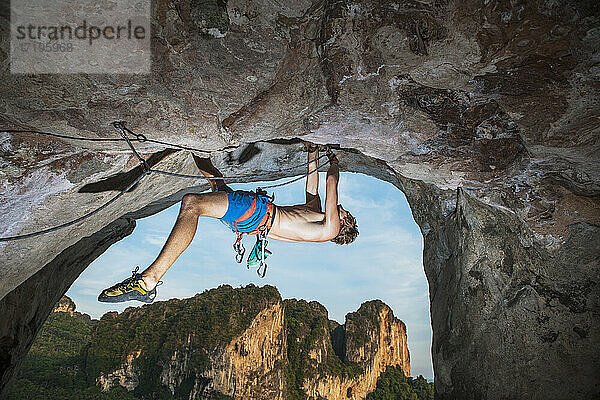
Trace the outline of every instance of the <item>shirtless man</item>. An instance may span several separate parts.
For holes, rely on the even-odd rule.
[[[260,230],[268,238],[290,242],[324,242],[330,240],[338,244],[352,243],[358,234],[355,218],[338,204],[338,191],[339,171],[337,158],[332,153],[328,154],[330,166],[327,172],[325,210],[321,211],[321,200],[318,193],[318,172],[310,173],[317,170],[318,146],[308,145],[308,174],[306,188],[306,203],[290,206],[275,206],[267,197],[244,191],[233,191],[221,179],[209,180],[212,192],[199,194],[187,194],[183,197],[179,214],[169,237],[155,261],[140,274],[135,270],[132,276],[103,291],[97,299],[102,302],[119,302],[134,300],[151,303],[156,296],[156,287],[161,278],[191,242],[195,234],[199,216],[205,216],[219,219],[236,233],[257,234]],[[205,177],[221,177],[222,175],[212,164],[208,158],[204,159],[194,156],[195,163]]]

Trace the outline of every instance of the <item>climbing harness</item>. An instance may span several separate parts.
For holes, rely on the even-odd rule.
[[[100,212],[118,199],[130,190],[146,176],[153,173],[183,178],[213,180],[226,180],[232,182],[241,182],[249,178],[263,177],[268,178],[274,174],[270,173],[247,175],[242,175],[227,177],[208,177],[197,175],[190,175],[152,169],[134,147],[132,141],[149,142],[196,152],[208,153],[206,151],[185,146],[149,139],[142,134],[136,134],[126,127],[125,121],[116,121],[112,124],[121,134],[122,138],[94,138],[78,137],[33,130],[6,130],[0,129],[0,132],[15,133],[33,133],[65,139],[75,140],[105,142],[126,142],[140,163],[144,172],[119,193],[97,208],[73,220],[53,227],[30,233],[4,237],[0,237],[0,242],[5,242],[35,237],[69,227],[85,220]],[[319,171],[326,163],[312,171],[290,180],[277,184],[270,185],[259,188],[266,196],[264,189],[279,187],[292,183]],[[261,240],[263,244],[262,248],[261,265],[266,273],[265,259],[270,253],[266,248],[266,237],[270,224]],[[241,264],[245,249],[239,238],[234,245],[236,253],[236,261]],[[309,164],[308,162],[293,167],[280,169],[279,171],[290,171]],[[327,155],[322,155],[315,160],[321,159]],[[127,135],[132,134],[133,138]]]
[[[257,234],[257,240],[247,260],[247,269],[258,266],[256,272],[261,278],[265,277],[268,266],[264,260],[273,253],[266,248],[268,241],[266,240],[271,224],[263,224],[261,223],[257,229],[248,234]],[[234,248],[237,252],[236,257],[236,262],[241,263],[245,249],[241,243],[243,233],[237,232],[237,220],[236,227],[237,239],[234,244]],[[264,188],[272,188],[289,184],[303,178],[304,176],[279,184],[270,185],[257,188],[255,197],[261,195],[269,198]],[[271,210],[269,208],[265,217],[267,221],[273,221],[275,209],[273,205],[273,215],[270,215]],[[326,156],[330,156],[334,154],[329,147],[326,147]],[[255,198],[253,205],[249,211],[251,215],[254,211],[256,200]],[[306,174],[307,177],[321,168],[318,166],[315,170]],[[270,196],[270,203],[271,207],[274,200],[274,194]],[[322,157],[324,156],[320,156],[315,161]]]
[[[243,235],[257,235],[257,242],[253,248],[247,260],[247,268],[255,267],[258,263],[257,273],[261,278],[265,276],[267,267],[265,260],[267,256],[273,254],[265,248],[268,243],[266,239],[269,231],[272,225],[275,214],[275,207],[273,203],[274,199],[274,194],[269,196],[265,190],[259,187],[252,193],[254,197],[251,207],[241,216],[234,221],[233,229],[236,234],[236,239],[233,245],[235,253],[235,258],[237,263],[241,263],[245,252],[245,248],[242,242]],[[257,202],[259,197],[263,197],[268,199],[266,213],[255,229],[248,232],[241,232],[238,228],[238,223],[244,222],[252,216],[256,210]],[[259,252],[261,255],[259,259]]]

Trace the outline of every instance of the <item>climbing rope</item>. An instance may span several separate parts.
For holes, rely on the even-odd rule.
[[[292,167],[286,168],[282,168],[277,171],[269,172],[265,173],[249,174],[245,174],[233,176],[219,176],[209,177],[202,175],[194,175],[178,173],[173,172],[154,169],[150,169],[150,172],[168,176],[183,178],[194,179],[217,180],[224,180],[229,182],[236,183],[242,182],[248,178],[264,177],[265,178],[272,178],[274,174],[281,172],[294,170],[300,167],[308,165],[310,163],[306,162]],[[315,161],[319,160],[327,156],[324,154],[315,159]]]
[[[63,139],[96,142],[126,142],[126,138],[92,138],[66,135],[49,132],[34,130],[0,129],[0,132],[13,133],[32,133],[47,136],[55,137]],[[158,144],[169,147],[172,147],[195,152],[204,153],[211,153],[204,150],[195,148],[148,138],[142,134],[136,134],[125,127],[123,121],[118,121],[112,124],[114,127],[116,123],[123,123],[123,128],[135,137],[128,139],[131,141],[136,141],[141,143],[146,142]]]
[[[201,179],[210,180],[225,180],[231,182],[242,182],[248,178],[265,177],[272,176],[274,172],[264,174],[242,175],[226,177],[208,177],[201,175],[190,175],[158,170],[150,168],[146,161],[137,151],[133,145],[132,140],[141,142],[150,140],[146,139],[144,135],[140,134],[136,134],[125,127],[124,121],[114,121],[113,126],[120,131],[122,138],[90,138],[76,137],[45,132],[40,131],[8,130],[0,130],[1,132],[16,133],[35,133],[68,139],[96,141],[112,141],[110,142],[122,141],[126,142],[140,163],[145,173],[140,175],[130,184],[124,189],[108,201],[97,208],[71,221],[46,229],[30,233],[0,238],[0,242],[5,242],[36,237],[44,234],[53,232],[74,225],[91,217],[107,207],[140,182],[144,177],[153,173],[183,178]],[[329,163],[324,163],[315,169],[300,176],[285,182],[262,187],[262,189],[279,187],[292,183],[309,176],[318,171]],[[311,161],[288,168],[284,168],[278,171],[278,172],[291,170],[308,165]],[[206,151],[186,148],[186,150],[205,152]],[[327,153],[315,159],[315,161],[327,156]],[[130,138],[127,133],[134,135],[135,139]],[[173,145],[175,147],[183,148],[183,146]]]
[[[126,140],[122,138],[95,138],[79,137],[59,134],[48,132],[33,130],[15,130],[1,129],[0,132],[13,133],[31,133],[60,138],[64,139],[85,141],[102,142],[121,142]]]
[[[16,130],[0,129],[0,132],[13,133],[32,133],[60,138],[64,139],[86,141],[99,142],[138,142],[142,143],[146,142],[158,144],[168,147],[173,147],[194,152],[209,153],[208,151],[195,148],[148,138],[145,135],[136,133],[127,128],[124,121],[115,121],[112,125],[119,130],[122,136],[121,138],[92,138],[71,136],[42,131],[32,130]],[[192,175],[174,173],[166,171],[152,170],[152,172],[165,175],[184,178],[200,178],[208,180],[218,180],[220,179],[229,180],[234,183],[236,179],[258,177],[270,177],[274,173],[238,175],[231,177],[208,177]],[[292,167],[279,169],[279,172],[286,171],[290,171],[309,164],[309,161]],[[127,133],[134,137],[123,137],[123,130]],[[142,158],[133,150],[139,160]],[[317,158],[318,160],[326,156],[325,154]],[[221,149],[226,150],[227,148]]]
[[[39,231],[31,233],[7,237],[0,238],[0,242],[4,242],[28,238],[36,237],[41,235],[59,230],[71,226],[80,222],[96,214],[111,204],[119,198],[126,192],[138,183],[146,175],[142,174],[131,183],[130,185],[108,201],[99,207],[91,211],[84,215],[66,223]]]
[[[209,177],[202,175],[191,175],[153,169],[148,166],[145,159],[140,156],[131,142],[126,133],[134,134],[140,141],[146,140],[144,135],[135,133],[128,129],[122,121],[114,121],[113,126],[120,131],[121,135],[130,147],[132,151],[142,166],[143,170],[147,173],[154,173],[181,178],[213,180],[223,180],[232,183],[237,183],[242,182],[248,178],[255,178],[259,177],[267,178],[271,178],[276,172],[272,172],[253,174],[247,174],[232,176]],[[323,154],[312,161],[305,162],[288,168],[280,168],[277,172],[290,171],[306,166],[312,162],[315,162],[327,156],[327,154]],[[265,188],[276,187],[284,185],[288,183],[279,184],[262,187]],[[310,175],[301,175],[299,178],[289,182],[291,183]],[[145,139],[139,139],[140,136]]]

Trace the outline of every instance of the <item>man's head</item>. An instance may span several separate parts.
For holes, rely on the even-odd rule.
[[[356,219],[346,210],[340,205],[338,205],[338,209],[340,221],[340,229],[338,235],[334,238],[330,240],[337,244],[348,244],[353,242],[357,237],[359,232],[357,226]]]

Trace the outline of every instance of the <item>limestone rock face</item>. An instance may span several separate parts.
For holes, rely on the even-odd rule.
[[[406,327],[403,322],[395,318],[390,308],[380,301],[371,301],[363,304],[358,311],[347,315],[345,325],[338,327],[334,337],[341,334],[343,349],[343,358],[347,361],[354,363],[361,368],[361,372],[353,377],[346,377],[320,372],[304,381],[304,390],[312,400],[323,398],[330,400],[357,399],[364,399],[367,394],[375,390],[377,380],[382,372],[389,366],[400,366],[406,376],[410,376],[410,359],[407,343]],[[334,350],[326,335],[321,339],[309,355],[318,365],[327,363],[327,353]],[[339,332],[340,328],[344,331]]]
[[[584,382],[595,382],[593,369],[579,369],[581,365],[588,365],[597,350],[585,347],[590,343],[597,343],[598,331],[593,322],[598,314],[594,310],[597,299],[595,291],[599,252],[597,244],[600,237],[595,227],[582,223],[571,225],[569,239],[554,254],[542,245],[535,233],[525,227],[512,212],[478,202],[463,190],[459,190],[456,209],[442,230],[427,235],[425,241],[439,241],[436,245],[426,246],[425,258],[434,271],[439,271],[438,279],[445,284],[431,289],[432,315],[445,315],[432,320],[433,330],[442,336],[433,338],[432,354],[440,363],[436,375],[436,385],[452,388],[445,397],[456,398],[466,392],[471,399],[481,395],[491,398],[501,392],[517,397],[540,397],[533,389],[561,384],[581,398],[593,398],[591,389]],[[454,383],[463,379],[470,381],[476,375],[487,382],[477,389],[467,386],[458,389]],[[565,377],[559,372],[565,368],[565,362],[580,372]],[[501,345],[502,354],[498,357],[481,357]],[[515,388],[513,378],[528,380],[530,384]],[[504,367],[515,374],[497,376],[496,371]],[[565,360],[563,351],[569,347],[569,355]],[[544,348],[550,353],[538,353]],[[556,393],[548,398],[560,398]],[[473,368],[463,369],[465,364]]]
[[[282,399],[285,392],[284,367],[286,360],[286,348],[284,328],[284,316],[282,304],[278,303],[261,311],[252,321],[249,327],[239,336],[235,338],[224,348],[218,347],[212,350],[209,363],[210,367],[199,376],[193,377],[193,388],[190,393],[190,399],[200,399],[213,392],[221,393],[236,399]],[[160,377],[161,384],[175,394],[184,381],[194,374],[189,364],[193,347],[190,335],[182,348],[175,349],[168,362],[164,363]],[[130,391],[135,389],[139,383],[139,373],[132,362],[140,355],[141,349],[127,356],[126,362],[114,371],[107,374],[102,373],[96,380],[102,391],[107,391],[116,386],[121,386]]]
[[[221,287],[193,298],[159,303],[136,310],[127,310],[122,314],[106,313],[98,323],[99,327],[91,337],[87,353],[88,379],[94,379],[104,393],[118,386],[140,395],[155,396],[169,390],[172,395],[195,399],[209,399],[216,395],[224,395],[237,400],[287,399],[293,391],[311,399],[364,399],[375,387],[380,374],[389,366],[400,366],[406,375],[411,374],[405,324],[394,317],[388,306],[378,300],[365,303],[354,313],[348,314],[345,324],[331,329],[326,310],[318,303],[293,300],[282,301],[273,296],[279,294],[271,288],[241,288]],[[225,305],[224,295],[231,297],[248,296],[247,300],[267,301],[262,307],[250,309],[237,301]],[[236,328],[247,326],[240,334],[234,334],[225,326],[214,326],[210,322],[216,315]],[[121,340],[133,336],[145,338],[135,344]],[[197,314],[208,308],[217,314]],[[113,360],[111,368],[106,368],[107,360]],[[343,372],[350,367],[355,373]],[[340,343],[346,346],[342,349],[337,348]],[[224,342],[222,336],[231,338]]]
[[[129,308],[122,313],[107,313],[98,321],[85,353],[87,381],[95,380],[104,392],[118,385],[134,391],[137,397],[151,397],[171,395],[193,399],[211,398],[216,393],[238,399],[280,398],[285,391],[284,373],[286,353],[283,311],[280,295],[274,287],[249,285],[238,289],[227,286],[209,290],[188,299],[173,299],[137,308]]]
[[[365,368],[367,375],[376,378],[368,383],[374,386],[377,377],[388,365],[399,365],[406,376],[410,376],[410,358],[407,346],[407,338],[406,327],[403,322],[394,317],[392,310],[386,305],[380,301],[372,301],[362,305],[358,311],[346,317],[346,360],[357,363]],[[364,340],[356,333],[365,329],[364,318],[360,318],[360,314],[366,314],[373,324],[366,324],[370,328]]]
[[[286,360],[286,336],[284,330],[284,316],[283,305],[279,303],[260,312],[245,332],[211,357],[211,369],[202,376],[210,381],[207,389],[228,395],[236,399],[282,399],[285,392],[284,367]]]
[[[169,388],[169,389],[173,395],[176,388],[182,383],[186,376],[186,371],[189,359],[189,350],[188,345],[182,352],[182,350],[176,349],[173,353],[169,360],[162,369],[160,380],[163,385]],[[189,336],[186,345],[190,343],[190,338]],[[194,387],[194,395],[197,392]]]
[[[100,387],[102,392],[106,392],[115,387],[120,386],[130,391],[134,390],[139,384],[138,372],[132,362],[140,355],[141,351],[137,351],[126,356],[126,363],[116,370],[106,374],[102,373],[100,375],[96,380],[96,384]]]
[[[219,1],[159,0],[152,3],[152,73],[148,75],[10,75],[9,29],[0,28],[0,129],[41,130],[91,138],[116,138],[111,122],[125,119],[131,129],[152,139],[190,146],[209,156],[226,175],[269,173],[270,180],[295,174],[281,169],[303,163],[295,138],[338,145],[342,170],[366,173],[392,183],[405,193],[425,239],[424,266],[430,287],[436,391],[438,398],[591,398],[597,396],[600,342],[600,299],[598,293],[600,226],[600,125],[599,10],[595,1],[314,1]],[[152,174],[114,203],[84,223],[37,238],[0,243],[2,276],[0,283],[0,385],[6,385],[48,313],[80,272],[111,244],[132,232],[136,219],[156,212],[179,200],[187,191],[207,188],[188,181]],[[110,199],[142,172],[123,142],[85,142],[1,131],[0,150],[2,237],[30,232],[75,219]],[[151,142],[135,143],[144,157],[153,155],[155,168],[184,173],[197,173],[188,151],[164,152],[165,147]],[[6,7],[1,8],[2,27],[10,27]]]

